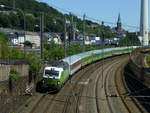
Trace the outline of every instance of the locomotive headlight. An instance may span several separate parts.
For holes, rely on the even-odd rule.
[[[60,83],[60,81],[57,81],[57,85],[61,84]]]

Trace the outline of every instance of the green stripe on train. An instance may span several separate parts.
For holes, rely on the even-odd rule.
[[[102,55],[102,53],[91,55],[93,54],[82,57],[81,61],[82,59],[82,66],[86,65],[92,62],[93,61],[95,61],[101,59],[102,57],[106,58],[104,57],[112,56],[114,54],[121,54],[125,52],[131,52],[132,50],[132,48],[128,49],[130,48],[126,48],[126,49],[117,50],[106,52],[105,51]]]

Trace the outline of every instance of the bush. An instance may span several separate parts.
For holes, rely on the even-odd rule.
[[[27,46],[31,48],[32,48],[33,44],[29,41],[27,41],[23,44],[25,44],[25,46]]]
[[[149,53],[146,57],[147,63],[150,68],[150,55]]]
[[[7,40],[8,40],[7,36],[0,32],[0,40],[2,44],[2,58],[8,58],[9,54],[8,56],[9,52],[8,45],[7,44]]]
[[[15,68],[11,68],[9,76],[10,76],[11,80],[15,80],[19,77],[19,73],[17,72]]]
[[[28,54],[27,56],[28,62],[29,60],[30,73],[32,73],[32,75],[36,75],[40,67],[39,68],[40,64],[40,59],[37,55],[33,54]]]

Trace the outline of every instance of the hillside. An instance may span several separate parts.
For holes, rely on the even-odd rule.
[[[45,27],[49,29],[50,31],[55,32],[63,32],[63,14],[57,10],[48,5],[49,4],[39,2],[35,0],[16,0],[16,8],[20,8],[21,9],[25,12],[26,16],[26,27],[28,31],[39,31],[39,28],[35,28],[35,25],[39,25],[40,21],[40,13],[43,12],[44,12],[45,18]],[[21,29],[25,28],[22,26],[24,25],[23,22],[24,20],[22,15],[20,11],[19,13],[18,10],[16,15],[13,10],[8,9],[4,8],[0,8],[0,11],[8,11],[9,13],[10,14],[5,14],[2,12],[0,12],[0,27],[10,28],[17,29]],[[96,24],[97,23],[87,20],[86,21],[86,32],[88,32],[90,34],[97,34],[98,36],[98,28],[91,29],[90,25],[92,24]],[[82,20],[79,18],[75,16],[74,17],[74,22],[76,23],[75,27],[81,31],[82,31]],[[13,7],[13,0],[1,0],[0,3],[10,7]],[[110,28],[108,25],[106,28],[105,26],[105,31],[109,32]],[[70,16],[68,14],[67,16],[67,20],[70,20]]]

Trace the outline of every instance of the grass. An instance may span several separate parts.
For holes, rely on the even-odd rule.
[[[146,60],[149,67],[150,67],[150,55],[149,53],[146,57]]]

